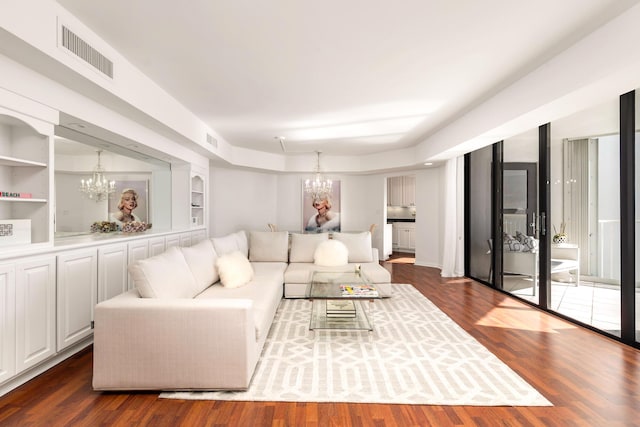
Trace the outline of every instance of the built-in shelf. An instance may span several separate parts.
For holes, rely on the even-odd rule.
[[[53,125],[28,116],[17,118],[6,113],[0,115],[0,191],[8,193],[27,194],[33,196],[28,198],[20,197],[0,196],[0,220],[30,220],[30,234],[29,239],[31,244],[47,244],[52,242],[52,218],[50,202],[51,193],[49,165],[53,162],[51,149]],[[1,242],[4,247],[10,247],[10,242]]]
[[[0,201],[5,202],[16,202],[37,203],[45,203],[49,200],[45,199],[37,198],[27,198],[7,197],[0,197]]]
[[[204,197],[205,197],[204,190],[204,180],[199,174],[192,174],[191,179],[191,201],[190,199],[191,207],[191,227],[199,227],[204,225],[204,206],[205,202]]]
[[[29,160],[10,157],[4,156],[0,156],[0,166],[25,167],[47,167],[47,163],[38,162]]]

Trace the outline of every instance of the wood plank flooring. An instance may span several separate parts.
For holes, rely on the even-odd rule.
[[[92,350],[85,350],[0,399],[0,426],[314,426],[608,426],[640,426],[640,352],[531,307],[468,279],[442,279],[437,269],[416,266],[403,262],[401,256],[383,264],[392,272],[392,282],[412,284],[466,330],[550,400],[554,407],[490,407],[383,405],[378,404],[237,402],[160,400],[157,393],[98,393],[91,390]]]

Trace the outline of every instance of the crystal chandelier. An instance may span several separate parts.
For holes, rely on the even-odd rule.
[[[86,195],[89,199],[93,199],[97,202],[102,201],[106,199],[115,192],[115,181],[109,181],[104,175],[105,170],[101,167],[100,158],[102,150],[98,150],[98,161],[97,165],[93,170],[92,177],[86,180],[84,179],[81,180],[80,191]]]
[[[322,199],[326,197],[331,194],[332,190],[332,180],[323,178],[320,173],[320,152],[316,150],[317,160],[315,170],[315,175],[313,179],[306,179],[304,183],[304,192],[310,194],[313,199]]]

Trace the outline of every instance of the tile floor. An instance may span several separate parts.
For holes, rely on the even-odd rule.
[[[609,332],[617,336],[620,336],[620,292],[617,286],[593,282],[581,281],[579,286],[569,283],[552,281],[551,306],[552,310],[592,326]],[[529,277],[516,276],[504,277],[504,289],[516,295],[530,301],[538,302],[538,295],[532,295],[532,281]],[[640,308],[640,290],[636,294],[636,307]],[[640,320],[636,323],[640,324]]]

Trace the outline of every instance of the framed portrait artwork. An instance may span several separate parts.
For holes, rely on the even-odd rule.
[[[148,213],[148,180],[115,180],[115,192],[108,202],[109,220],[117,223],[132,222],[132,221],[149,222]]]
[[[302,184],[302,199],[303,203],[302,214],[302,227],[304,233],[340,232],[341,228],[340,210],[341,208],[341,188],[339,179],[332,182],[332,192],[326,196],[319,196],[315,197],[311,194],[304,191],[304,181]]]

